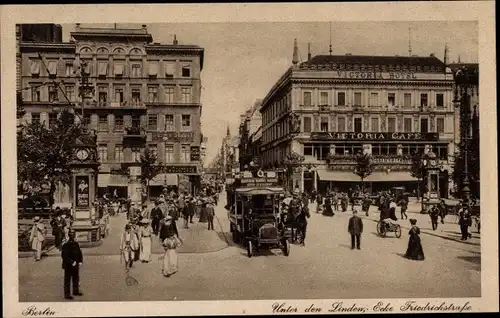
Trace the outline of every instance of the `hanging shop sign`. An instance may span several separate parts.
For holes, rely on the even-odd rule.
[[[191,146],[190,149],[190,161],[194,162],[199,161],[200,161],[200,147],[198,146]]]
[[[85,208],[89,207],[89,203],[90,177],[88,176],[77,176],[75,177],[76,189],[76,207],[79,208]]]
[[[197,172],[197,167],[195,166],[166,166],[165,169],[165,173],[170,174],[196,174]]]
[[[338,141],[438,141],[439,137],[437,133],[408,133],[396,132],[392,133],[382,132],[315,132],[311,134],[311,140]]]

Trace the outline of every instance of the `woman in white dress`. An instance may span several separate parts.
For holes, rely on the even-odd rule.
[[[151,259],[152,234],[152,227],[151,227],[149,219],[145,218],[140,221],[142,225],[139,231],[140,249],[140,261],[144,263],[148,263]]]
[[[136,236],[133,232],[130,224],[126,224],[125,228],[125,232],[122,234],[121,238],[120,247],[120,251],[125,262],[125,269],[127,272],[132,265],[134,260],[134,251],[138,248],[138,244]]]
[[[173,274],[177,272],[179,268],[178,265],[178,260],[176,248],[182,244],[182,240],[179,238],[177,228],[175,222],[171,216],[166,216],[164,223],[165,238],[162,244],[165,250],[163,261],[162,271],[164,276],[169,277]]]

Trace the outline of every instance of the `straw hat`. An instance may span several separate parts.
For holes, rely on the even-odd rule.
[[[39,216],[35,216],[34,219],[35,222],[40,221],[40,217]]]

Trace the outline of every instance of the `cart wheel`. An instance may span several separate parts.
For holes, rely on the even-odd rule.
[[[252,257],[254,250],[254,249],[252,241],[249,240],[247,244],[247,255],[250,259]]]
[[[283,247],[283,253],[285,256],[289,256],[290,250],[290,245],[289,241],[285,239],[282,243]]]
[[[381,235],[382,233],[382,222],[379,221],[377,224],[376,228],[377,230],[377,234]]]
[[[398,238],[400,238],[402,233],[400,225],[397,225],[395,229],[395,236]]]

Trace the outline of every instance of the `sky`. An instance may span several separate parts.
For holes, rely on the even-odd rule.
[[[292,64],[293,47],[294,39],[297,39],[301,61],[306,61],[308,44],[310,42],[312,56],[328,53],[331,38],[333,54],[372,55],[407,55],[410,42],[413,55],[428,56],[433,53],[443,61],[445,43],[448,43],[449,60],[465,62],[478,63],[478,30],[476,22],[428,22],[330,22],[292,22],[220,23],[198,23],[148,24],[147,28],[154,42],[171,44],[175,33],[180,44],[195,44],[204,48],[204,66],[201,77],[202,85],[201,101],[203,106],[202,115],[202,132],[208,139],[206,163],[209,163],[216,156],[228,125],[232,135],[236,134],[239,123],[239,115],[252,106],[256,99],[262,99],[281,76]],[[63,25],[63,40],[68,41],[75,25]],[[81,27],[114,27],[114,24],[82,24]],[[139,24],[117,24],[117,28],[141,28]]]

